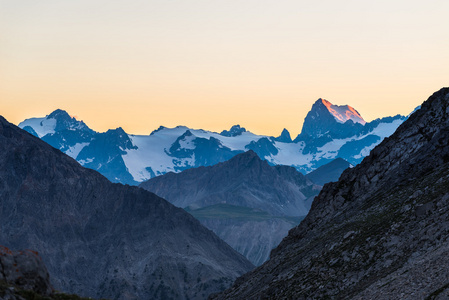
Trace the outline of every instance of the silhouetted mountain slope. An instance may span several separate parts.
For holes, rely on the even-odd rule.
[[[270,260],[260,267],[238,279],[232,288],[217,296],[217,298],[249,299],[268,298],[317,299],[329,298],[334,299],[423,299],[429,296],[448,297],[449,272],[449,88],[444,88],[434,94],[390,137],[386,139],[378,146],[358,166],[344,171],[338,182],[327,184],[313,203],[311,211],[300,225],[290,231],[288,235],[272,253]]]
[[[307,174],[306,177],[316,184],[323,186],[325,183],[338,181],[339,178],[343,171],[352,165],[345,160],[341,158],[337,158],[329,163],[320,167],[313,171]]]
[[[39,251],[47,266],[56,289],[96,297],[127,299],[137,298],[141,299],[156,298],[168,299],[205,298],[208,293],[222,289],[237,276],[253,267],[248,261],[187,213],[155,195],[139,188],[110,183],[107,179],[95,171],[81,167],[76,161],[42,141],[0,118],[0,239],[4,245],[13,248],[31,248]]]
[[[251,150],[237,155],[228,161],[209,167],[192,168],[179,173],[170,173],[153,178],[139,186],[161,196],[179,207],[188,208],[193,215],[199,217],[201,222],[216,233],[235,249],[239,251],[256,264],[260,264],[266,260],[272,248],[279,243],[291,228],[299,223],[300,218],[287,218],[307,215],[313,197],[318,194],[320,188],[313,183],[292,167],[284,166],[270,166],[267,162],[260,159],[256,153]]]

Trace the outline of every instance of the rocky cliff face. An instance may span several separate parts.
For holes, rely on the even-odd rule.
[[[272,253],[269,261],[260,267],[238,279],[232,288],[217,296],[218,299],[231,298],[253,299],[262,297],[273,298],[318,299],[326,298],[339,299],[353,298],[358,299],[422,299],[429,296],[444,299],[449,295],[449,265],[447,259],[449,240],[449,88],[444,88],[433,95],[389,138],[385,139],[361,164],[344,172],[338,182],[327,184],[313,203],[311,211],[301,224],[290,231],[288,235]]]
[[[205,225],[212,230],[235,249],[242,253],[255,264],[259,265],[266,260],[272,248],[278,244],[291,228],[299,223],[299,216],[305,216],[309,210],[312,199],[319,191],[321,187],[315,185],[292,167],[282,166],[271,166],[265,161],[261,160],[255,152],[249,151],[234,157],[230,160],[214,166],[191,169],[178,173],[170,173],[151,179],[139,186],[160,195],[178,207],[186,208]]]
[[[168,299],[205,298],[211,292],[225,288],[235,277],[253,268],[249,262],[183,210],[175,207],[163,199],[140,188],[114,184],[95,171],[81,167],[76,161],[42,141],[0,118],[0,239],[5,246],[17,249],[31,248],[39,251],[51,275],[55,289],[92,297],[101,297],[115,299],[144,299],[155,298]]]

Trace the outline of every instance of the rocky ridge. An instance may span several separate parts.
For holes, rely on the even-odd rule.
[[[82,167],[72,158],[0,117],[0,239],[5,246],[16,249],[32,248],[39,252],[47,267],[55,288],[62,291],[96,298],[125,299],[188,299],[205,299],[209,293],[224,289],[236,277],[253,268],[252,264],[183,210],[175,207],[163,199],[143,189],[112,183],[95,171]]]
[[[449,268],[447,257],[449,245],[449,141],[449,88],[443,88],[431,96],[391,137],[387,138],[366,157],[361,164],[344,172],[338,182],[327,184],[314,201],[310,213],[299,226],[291,230],[289,234],[271,254],[270,260],[260,267],[238,279],[232,288],[212,298],[222,299],[241,298],[250,299],[271,298],[320,299],[326,298],[339,299],[353,298],[358,299],[424,299],[445,299],[449,293]]]

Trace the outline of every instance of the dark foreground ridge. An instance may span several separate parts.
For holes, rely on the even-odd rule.
[[[15,249],[34,249],[39,252],[48,269],[54,286],[57,290],[97,298],[129,299],[136,298],[140,299],[159,298],[168,299],[205,298],[209,293],[222,290],[238,276],[251,269],[253,265],[182,209],[177,208],[158,196],[139,188],[114,184],[95,171],[81,167],[77,162],[49,145],[0,117],[0,240],[5,246]]]
[[[444,88],[432,95],[391,137],[387,138],[366,157],[361,164],[344,172],[338,182],[327,184],[314,201],[310,213],[299,226],[291,230],[289,234],[271,254],[270,260],[260,267],[238,279],[232,288],[212,298],[217,299],[258,299],[262,298],[313,299],[426,299],[447,299],[449,295],[449,94],[449,88]]]

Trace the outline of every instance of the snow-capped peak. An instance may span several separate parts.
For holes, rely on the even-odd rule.
[[[85,132],[94,133],[83,121],[78,121],[75,117],[71,117],[65,110],[57,109],[50,114],[45,117],[41,118],[33,118],[27,119],[22,122],[17,126],[28,131],[36,135],[41,138],[48,134],[54,134],[55,132],[59,132],[63,130],[71,130],[75,131],[77,130]]]
[[[355,123],[359,123],[363,125],[367,124],[366,123],[359,113],[352,107],[348,105],[334,105],[328,101],[324,99],[319,99],[322,103],[336,120],[336,121],[340,123],[344,123],[349,120],[351,120]]]

